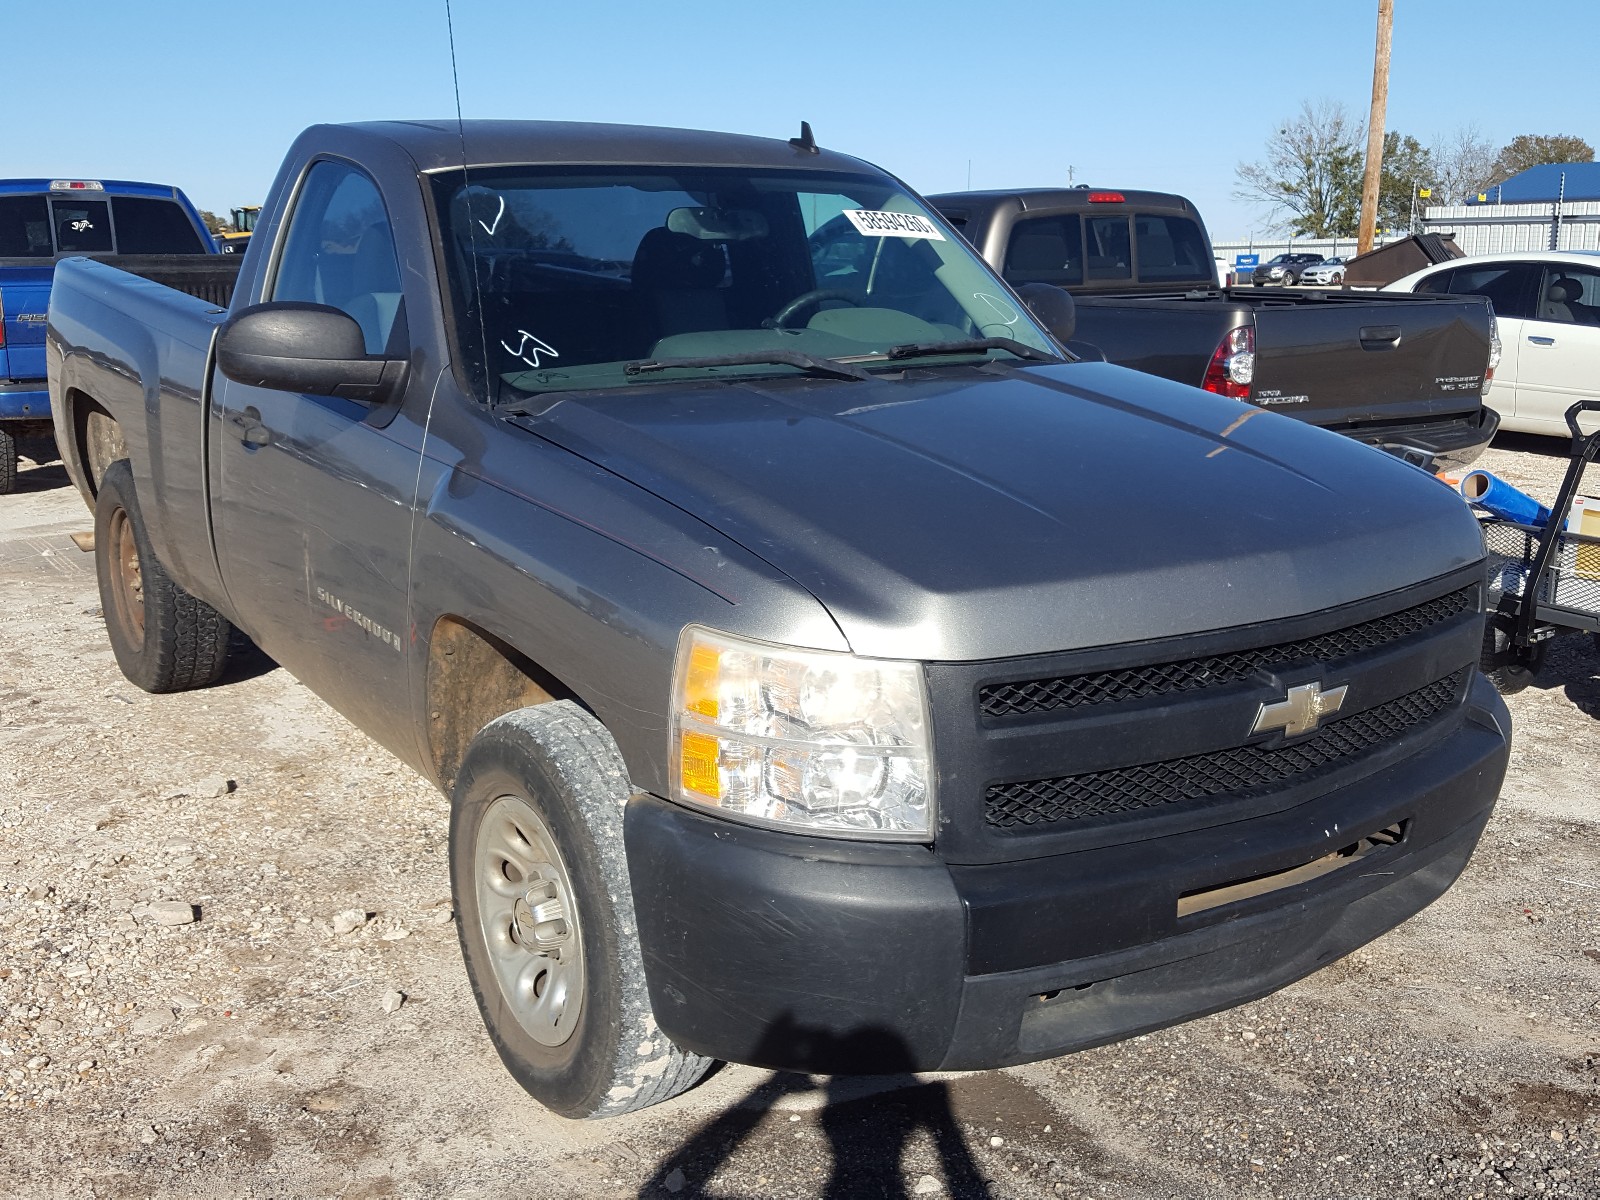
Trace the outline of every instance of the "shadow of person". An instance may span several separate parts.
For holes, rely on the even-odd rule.
[[[872,1075],[832,1075],[823,1086],[811,1075],[781,1072],[759,1083],[732,1105],[697,1128],[676,1151],[664,1158],[637,1194],[642,1198],[670,1193],[721,1200],[736,1200],[740,1192],[709,1189],[704,1185],[755,1136],[772,1109],[787,1097],[824,1090],[826,1101],[817,1120],[828,1141],[829,1175],[816,1194],[826,1200],[854,1200],[860,1196],[908,1200],[906,1151],[914,1136],[925,1133],[937,1157],[945,1194],[965,1200],[988,1200],[991,1194],[954,1115],[948,1086],[941,1081],[921,1081],[912,1071],[911,1051],[898,1036],[884,1029],[864,1028],[841,1035],[796,1024],[787,1014],[768,1029],[752,1058],[759,1061],[799,1054],[798,1061],[862,1064]]]

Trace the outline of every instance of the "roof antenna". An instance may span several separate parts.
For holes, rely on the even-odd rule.
[[[788,140],[788,144],[802,151],[815,155],[820,153],[809,122],[802,120],[800,136]]]
[[[492,407],[496,398],[487,388],[490,380],[486,325],[483,308],[482,281],[479,275],[479,259],[473,225],[477,223],[470,219],[470,200],[466,197],[471,184],[460,94],[451,0],[444,0],[448,34],[450,61],[456,109],[458,138],[461,151],[463,179],[462,197],[467,207],[468,217],[467,230],[473,265],[473,306],[477,311],[479,337],[486,390],[486,398]]]

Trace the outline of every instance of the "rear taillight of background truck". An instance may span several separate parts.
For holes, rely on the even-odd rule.
[[[1219,343],[1208,364],[1202,385],[1204,389],[1227,397],[1245,400],[1250,398],[1253,379],[1255,346],[1253,326],[1239,326],[1226,333]]]

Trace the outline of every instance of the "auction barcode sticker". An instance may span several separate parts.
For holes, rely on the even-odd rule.
[[[842,212],[862,235],[882,237],[891,236],[937,240],[945,240],[937,226],[926,217],[916,214],[877,210],[858,210],[846,209]]]

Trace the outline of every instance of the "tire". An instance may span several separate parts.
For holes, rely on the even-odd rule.
[[[12,494],[16,490],[18,467],[18,448],[14,435],[0,424],[0,495]]]
[[[132,471],[126,459],[111,463],[102,478],[95,508],[95,556],[102,611],[115,658],[125,677],[146,692],[167,693],[209,686],[219,678],[226,668],[233,625],[211,606],[189,594],[173,581],[154,553],[135,498]]]
[[[1486,628],[1480,659],[1480,668],[1500,694],[1506,696],[1514,695],[1524,690],[1532,683],[1544,664],[1549,644],[1548,640],[1539,642],[1529,649],[1520,649],[1513,644],[1505,624],[1491,618]]]
[[[562,700],[509,713],[486,726],[470,745],[453,790],[449,845],[452,890],[466,971],[484,1024],[503,1063],[520,1085],[544,1106],[569,1118],[607,1118],[659,1103],[693,1086],[713,1061],[678,1049],[656,1027],[648,996],[623,842],[623,811],[632,789],[615,743],[601,724],[577,705]]]
[[[127,457],[126,444],[118,424],[102,409],[94,408],[85,413],[84,424],[85,463],[92,489],[97,492],[107,469],[114,462]]]
[[[1297,279],[1291,272],[1285,271],[1280,281],[1280,286],[1287,287],[1292,287],[1297,283]]]

